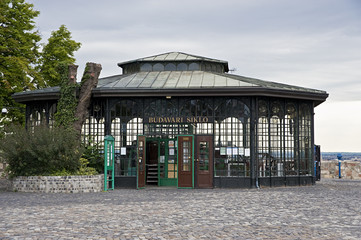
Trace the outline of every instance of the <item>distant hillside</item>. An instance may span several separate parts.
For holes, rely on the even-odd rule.
[[[322,152],[322,160],[333,160],[337,159],[337,154],[341,153],[342,157],[342,160],[356,160],[361,161],[361,152]]]

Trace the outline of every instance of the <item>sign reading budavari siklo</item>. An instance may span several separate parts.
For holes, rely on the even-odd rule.
[[[213,122],[213,119],[209,117],[147,117],[149,118],[145,118],[144,121],[146,123],[206,123]]]

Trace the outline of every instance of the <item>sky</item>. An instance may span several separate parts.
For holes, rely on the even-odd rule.
[[[38,29],[42,36],[42,42],[46,43],[52,31],[57,30],[63,23],[72,33],[72,39],[82,43],[81,49],[74,54],[79,66],[77,79],[81,79],[85,64],[89,62],[101,63],[103,69],[100,77],[122,74],[117,63],[163,53],[175,51],[228,61],[230,69],[234,69],[233,74],[326,91],[330,95],[326,101],[315,108],[315,144],[321,145],[321,150],[327,152],[361,152],[361,0],[184,0],[180,1],[164,0],[64,0],[60,1],[38,0],[28,0],[40,14],[35,20]]]

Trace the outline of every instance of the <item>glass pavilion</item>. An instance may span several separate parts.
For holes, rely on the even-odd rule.
[[[177,52],[171,52],[117,64],[124,70],[122,74],[99,79],[99,83],[92,93],[92,102],[88,118],[83,127],[83,136],[93,136],[96,142],[102,143],[105,135],[112,135],[115,139],[116,160],[115,165],[115,187],[141,188],[148,186],[176,186],[180,188],[244,187],[302,185],[306,185],[315,183],[314,162],[314,108],[326,100],[328,94],[324,91],[283,84],[229,74],[228,62]],[[26,123],[28,128],[44,123],[52,127],[60,92],[59,86],[38,90],[18,93],[14,95],[16,101],[26,104]]]

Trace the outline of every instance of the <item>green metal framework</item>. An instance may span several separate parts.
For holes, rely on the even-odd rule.
[[[114,137],[109,135],[106,135],[104,139],[104,191],[113,190],[114,190],[114,155]]]

